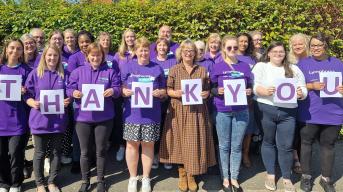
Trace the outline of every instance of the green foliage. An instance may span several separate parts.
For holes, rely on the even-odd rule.
[[[145,36],[152,40],[156,39],[158,28],[163,24],[167,24],[173,27],[173,39],[179,42],[187,38],[198,39],[205,39],[211,32],[218,32],[222,35],[227,34],[234,34],[245,31],[259,30],[263,32],[266,46],[273,40],[288,42],[291,35],[300,32],[310,35],[317,32],[322,32],[332,37],[330,52],[334,55],[343,59],[343,34],[342,30],[343,16],[343,3],[339,0],[310,0],[306,1],[290,0],[286,1],[282,0],[215,0],[211,1],[205,0],[176,0],[146,1],[132,0],[120,1],[110,4],[89,3],[69,4],[62,0],[23,0],[21,4],[16,4],[9,0],[7,4],[0,4],[0,41],[9,36],[18,36],[29,31],[33,27],[42,27],[48,33],[55,29],[61,29],[72,28],[78,31],[82,29],[88,30],[96,34],[101,31],[110,32],[113,36],[113,44],[117,47],[121,38],[121,34],[125,29],[130,28],[137,32],[138,36]]]

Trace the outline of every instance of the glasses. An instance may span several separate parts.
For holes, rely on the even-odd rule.
[[[257,42],[261,42],[263,40],[261,39],[255,39],[252,41]]]
[[[232,46],[234,47],[230,46],[225,48],[228,50],[226,51],[231,51],[232,50],[237,51],[238,50],[238,46]]]
[[[320,48],[324,47],[324,44],[312,44],[311,43],[310,48]]]
[[[192,54],[196,51],[194,50],[183,50],[182,52],[185,54],[190,53],[188,54]]]
[[[285,54],[285,51],[271,51],[271,53],[275,55],[278,54]]]

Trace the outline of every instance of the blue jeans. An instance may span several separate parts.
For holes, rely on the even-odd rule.
[[[219,147],[219,157],[220,169],[223,179],[229,179],[229,170],[230,172],[230,178],[237,180],[238,178],[242,155],[242,143],[245,133],[249,119],[248,109],[243,111],[233,112],[217,112],[216,117],[216,128],[218,137]],[[228,169],[230,165],[230,170]]]
[[[278,107],[261,103],[258,103],[260,110],[262,111],[261,122],[264,133],[261,152],[262,154],[262,159],[268,174],[275,175],[275,164],[277,159],[278,161],[282,175],[283,179],[290,179],[291,175],[291,171],[293,160],[293,141],[295,130],[295,124],[296,120],[297,108],[286,108]]]

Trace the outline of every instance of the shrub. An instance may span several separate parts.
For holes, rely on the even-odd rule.
[[[18,36],[29,31],[33,27],[42,27],[47,33],[55,29],[61,29],[72,28],[76,30],[86,29],[96,34],[101,31],[107,31],[113,35],[113,44],[116,48],[120,42],[121,33],[127,28],[131,28],[136,31],[138,35],[148,37],[151,41],[156,39],[158,28],[163,24],[167,24],[173,27],[173,40],[180,42],[186,38],[199,39],[204,39],[212,32],[218,32],[223,35],[256,30],[260,30],[265,34],[264,39],[265,47],[273,40],[288,42],[289,37],[293,34],[300,32],[310,35],[317,32],[322,32],[332,37],[330,52],[335,56],[343,58],[343,34],[342,30],[343,16],[343,3],[338,0],[312,0],[306,1],[286,0],[216,0],[212,1],[202,0],[181,0],[145,1],[133,0],[121,1],[110,4],[91,3],[71,4],[61,0],[23,0],[19,5],[9,1],[6,5],[0,2],[0,40],[10,36]]]

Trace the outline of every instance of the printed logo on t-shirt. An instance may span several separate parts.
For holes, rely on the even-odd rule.
[[[64,69],[67,69],[68,65],[68,63],[66,62],[61,62]]]
[[[239,78],[240,78],[244,77],[244,73],[239,71],[223,71],[223,73],[224,75],[234,79]]]
[[[112,61],[106,61],[108,67],[112,68],[112,64],[113,65]]]
[[[164,69],[164,73],[165,77],[167,77],[169,73],[169,69]]]
[[[138,80],[138,82],[153,82],[155,79],[155,77],[139,77]]]
[[[167,56],[173,56],[174,54],[174,52],[170,51],[167,53]]]
[[[100,82],[107,83],[109,80],[109,78],[107,77],[100,77],[98,81]]]

